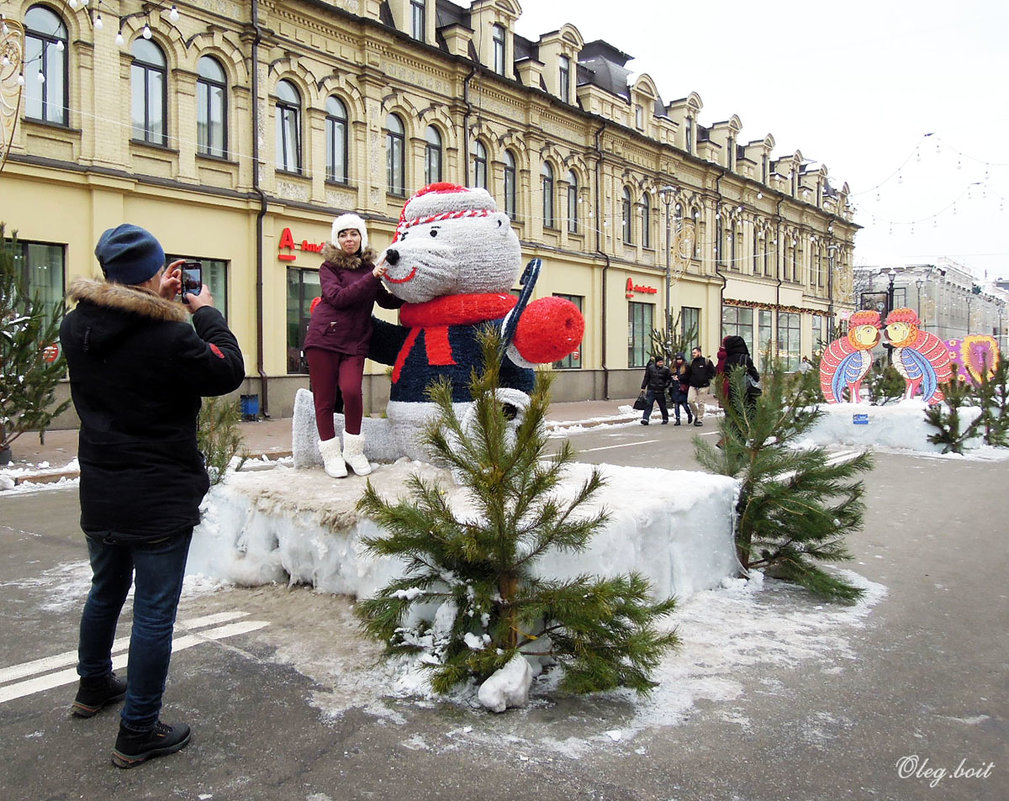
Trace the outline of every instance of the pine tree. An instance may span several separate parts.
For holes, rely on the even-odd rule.
[[[927,422],[938,429],[937,433],[927,435],[928,442],[943,445],[942,453],[962,454],[967,441],[977,436],[983,420],[983,415],[979,416],[966,426],[962,425],[961,411],[962,407],[973,406],[974,400],[971,384],[955,377],[950,381],[939,386],[945,401],[930,406],[926,409],[925,418]]]
[[[198,449],[204,454],[207,470],[213,486],[224,480],[228,468],[234,456],[239,455],[239,463],[236,469],[240,469],[248,457],[243,447],[243,441],[239,427],[241,415],[238,403],[234,400],[222,396],[203,398],[198,418],[197,435]]]
[[[904,379],[892,364],[888,364],[883,360],[875,360],[872,365],[868,378],[868,390],[872,405],[881,406],[902,399],[906,390],[906,383]],[[845,388],[845,393],[849,392]]]
[[[645,694],[655,685],[650,676],[665,652],[679,642],[674,632],[659,632],[655,624],[674,609],[674,599],[651,602],[649,582],[635,574],[605,580],[584,575],[572,580],[555,580],[533,576],[533,563],[551,548],[574,554],[582,550],[608,517],[603,512],[590,516],[576,514],[604,483],[596,469],[567,503],[555,494],[574,455],[568,443],[547,459],[543,420],[549,404],[549,374],[539,372],[527,409],[513,421],[510,407],[499,402],[498,337],[489,331],[483,335],[484,373],[471,375],[473,407],[465,426],[453,412],[450,384],[437,382],[427,392],[441,413],[423,436],[436,464],[449,468],[466,491],[478,514],[460,518],[448,505],[443,488],[414,476],[408,481],[409,496],[393,504],[384,501],[369,483],[358,509],[373,518],[388,534],[365,541],[374,554],[406,559],[405,574],[356,607],[366,631],[386,643],[389,653],[428,650],[434,691],[443,693],[471,677],[482,682],[518,654],[552,659],[563,669],[562,690],[589,692],[625,686]],[[439,608],[434,620],[410,626],[403,622],[418,605]]]
[[[863,591],[815,564],[822,561],[843,561],[852,558],[844,544],[844,533],[862,525],[864,484],[854,476],[871,468],[871,458],[866,452],[847,462],[832,462],[824,448],[797,449],[792,446],[822,415],[801,379],[784,372],[778,363],[763,378],[763,393],[757,398],[746,396],[744,369],[738,366],[730,372],[731,399],[725,402],[725,415],[720,424],[722,440],[717,447],[695,436],[695,455],[702,465],[711,471],[741,480],[735,532],[738,558],[744,570],[767,568],[776,576],[799,584],[825,599],[855,602]]]
[[[981,423],[985,443],[991,446],[1002,447],[1009,445],[1009,362],[1001,358],[992,370],[982,369],[979,383],[974,388],[974,395],[981,409]]]
[[[5,238],[5,226],[0,222],[0,453],[7,451],[13,441],[26,431],[35,430],[42,435],[53,419],[67,408],[69,400],[57,405],[53,404],[55,388],[66,371],[62,354],[48,361],[46,348],[55,347],[64,310],[62,302],[55,303],[51,308],[46,308],[39,298],[28,294],[15,264],[17,248],[16,231],[10,242]]]

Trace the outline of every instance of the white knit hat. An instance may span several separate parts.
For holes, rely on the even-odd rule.
[[[338,235],[340,231],[351,229],[357,230],[361,236],[361,251],[365,250],[368,246],[368,234],[365,222],[361,217],[353,213],[345,213],[335,218],[332,225],[331,239],[331,243],[339,248]]]
[[[481,188],[469,188],[446,182],[429,185],[421,189],[407,201],[403,208],[396,234],[397,240],[410,226],[448,219],[457,219],[465,217],[485,217],[497,212],[497,204],[488,192]]]

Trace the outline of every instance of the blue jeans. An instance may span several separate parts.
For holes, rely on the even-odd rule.
[[[90,561],[93,573],[92,584],[81,618],[77,670],[80,677],[95,677],[107,674],[112,670],[111,653],[119,617],[131,585],[135,583],[132,632],[130,641],[126,696],[122,714],[123,725],[138,731],[150,730],[158,720],[171,654],[173,632],[192,533],[191,528],[154,543],[116,542],[114,532],[105,538],[87,537]]]

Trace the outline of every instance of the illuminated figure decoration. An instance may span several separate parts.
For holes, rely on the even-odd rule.
[[[964,381],[968,381],[976,386],[980,384],[982,374],[987,373],[987,378],[991,378],[999,363],[1000,355],[996,340],[992,336],[984,335],[970,335],[962,339],[954,339],[945,341],[952,361],[956,369],[956,376]]]
[[[950,380],[952,373],[950,353],[946,343],[935,335],[918,329],[919,320],[915,310],[905,307],[895,309],[888,314],[885,323],[884,337],[893,347],[893,365],[904,378],[906,383],[906,398],[913,398],[920,390],[925,403],[933,405],[943,400],[944,396],[938,386]]]
[[[844,400],[842,392],[846,386],[849,391],[849,402],[861,403],[861,382],[870,369],[873,361],[872,350],[879,342],[881,337],[881,325],[879,312],[873,311],[860,311],[850,315],[848,335],[831,343],[824,352],[820,365],[820,382],[823,395],[828,403],[840,403]]]
[[[18,119],[24,83],[23,62],[24,29],[21,24],[0,13],[0,171],[2,171],[8,157]]]

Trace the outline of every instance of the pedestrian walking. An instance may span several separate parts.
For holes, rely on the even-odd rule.
[[[689,388],[688,382],[689,370],[684,353],[677,353],[671,368],[672,377],[669,390],[675,416],[675,426],[681,426],[681,407],[686,412],[687,424],[690,425],[693,421],[693,415],[687,400]]]
[[[700,347],[694,347],[691,352],[692,358],[688,368],[688,404],[692,408],[694,417],[693,425],[701,427],[705,408],[705,399],[710,382],[714,375],[715,369],[711,361],[703,356]]]
[[[70,285],[69,298],[78,304],[62,321],[60,336],[69,370],[71,396],[79,417],[80,523],[86,536],[93,581],[80,621],[77,673],[81,677],[71,713],[90,718],[105,706],[126,698],[111,761],[120,768],[130,768],[150,758],[176,752],[189,743],[190,727],[185,724],[168,725],[159,720],[172,647],[172,636],[193,529],[200,519],[199,507],[210,483],[197,442],[197,418],[203,396],[223,395],[238,389],[245,377],[243,354],[205,284],[188,286],[179,303],[175,299],[183,288],[180,260],[166,268],[163,247],[147,230],[125,223],[102,234],[95,251],[106,281],[78,278]],[[134,588],[133,619],[126,680],[113,674],[111,653],[119,617],[132,583]]]
[[[646,406],[641,421],[641,425],[648,425],[651,413],[655,403],[658,403],[662,416],[662,425],[668,424],[669,416],[666,401],[666,392],[671,380],[671,373],[664,363],[664,357],[660,355],[655,358],[654,362],[647,365],[641,387],[645,392],[645,400]]]

